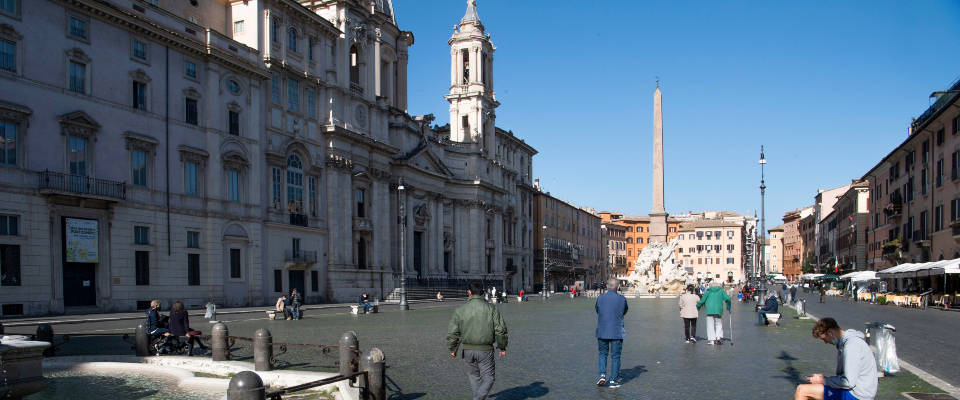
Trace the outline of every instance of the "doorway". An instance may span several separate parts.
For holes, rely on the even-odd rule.
[[[422,263],[422,232],[414,232],[413,257],[413,265],[419,279],[421,277]]]
[[[65,307],[88,306],[96,306],[96,263],[67,262],[67,218],[61,218],[61,219],[61,249],[63,270],[63,298]]]
[[[288,273],[289,286],[291,293],[294,288],[299,292],[305,300],[305,289],[304,285],[305,275],[305,270],[289,270]]]

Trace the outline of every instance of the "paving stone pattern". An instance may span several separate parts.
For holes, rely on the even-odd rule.
[[[863,302],[844,301],[835,297],[827,297],[824,304],[819,304],[819,295],[814,293],[805,294],[798,293],[799,297],[806,299],[807,312],[818,317],[834,317],[842,326],[862,330],[866,322],[884,322],[895,326],[898,357],[956,387],[960,387],[960,356],[957,352],[960,347],[960,312],[935,309],[922,309],[899,307],[891,305],[882,306]]]
[[[790,398],[797,384],[803,382],[803,376],[818,373],[833,374],[837,350],[811,337],[812,321],[797,320],[791,310],[785,310],[780,327],[757,327],[752,304],[734,303],[734,340],[731,346],[729,317],[724,315],[725,345],[712,347],[705,343],[705,318],[701,314],[697,344],[685,344],[676,299],[630,299],[621,372],[622,388],[596,388],[597,373],[596,317],[593,298],[556,298],[546,301],[514,302],[498,305],[508,325],[510,341],[506,356],[497,359],[497,380],[490,397],[495,400],[520,399],[735,399]],[[330,314],[312,316],[300,321],[243,320],[228,323],[231,335],[249,337],[259,328],[268,327],[276,342],[307,343],[336,345],[343,332],[351,329],[358,335],[362,349],[381,348],[387,356],[388,387],[391,399],[466,399],[471,394],[463,360],[451,357],[444,344],[452,309],[463,302],[445,302],[415,307],[409,312],[392,311],[368,315]],[[316,350],[292,348],[279,358],[278,368],[335,371],[333,359]],[[78,337],[81,342],[62,346],[63,354],[129,354],[129,346],[120,345],[117,338],[99,340]],[[929,387],[908,373],[884,380],[880,399],[903,399],[896,391],[931,391]],[[237,341],[236,360],[253,361],[249,343]]]

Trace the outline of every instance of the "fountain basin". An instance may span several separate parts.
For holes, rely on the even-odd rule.
[[[44,390],[49,384],[42,374],[43,351],[51,345],[47,342],[31,341],[27,336],[15,335],[5,335],[0,340],[0,362],[2,362],[2,382],[0,382],[0,398],[16,400]]]

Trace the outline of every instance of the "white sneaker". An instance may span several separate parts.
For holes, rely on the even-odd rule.
[[[606,376],[605,374],[601,374],[600,378],[597,383],[597,386],[600,387],[604,386],[606,383]]]
[[[716,342],[712,340],[711,340],[707,342],[709,343],[707,344],[712,345],[716,345]]]

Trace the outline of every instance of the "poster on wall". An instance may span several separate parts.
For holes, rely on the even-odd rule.
[[[66,227],[66,262],[85,263],[99,263],[98,247],[98,221],[94,220],[73,219],[67,218],[65,223]]]

